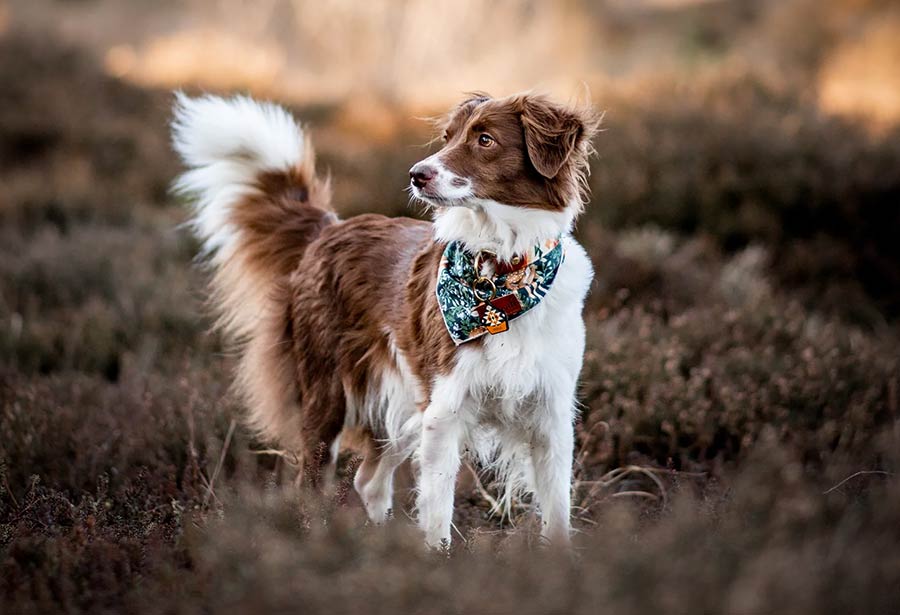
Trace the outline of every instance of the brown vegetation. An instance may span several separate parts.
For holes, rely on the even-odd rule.
[[[506,521],[488,517],[490,477],[461,480],[455,524],[463,538],[449,557],[425,553],[404,515],[385,528],[367,526],[349,483],[354,454],[343,455],[336,494],[319,501],[291,489],[292,456],[266,452],[236,423],[242,412],[228,392],[232,359],[209,329],[202,293],[207,273],[191,265],[197,246],[178,226],[185,214],[166,190],[177,169],[166,140],[170,94],[137,88],[101,75],[87,56],[25,38],[0,39],[0,353],[0,611],[14,613],[85,612],[97,613],[340,612],[586,612],[888,613],[900,605],[900,401],[900,340],[896,329],[899,141],[820,114],[813,103],[754,74],[720,75],[690,87],[659,83],[654,97],[620,93],[603,104],[609,109],[593,174],[594,202],[578,230],[598,270],[587,313],[589,333],[576,464],[576,558],[535,547],[528,502],[519,502]],[[336,182],[335,204],[343,212],[409,213],[401,192],[404,173],[429,135],[403,119],[392,143],[360,144],[329,108],[301,108],[300,117],[314,120],[313,137]]]

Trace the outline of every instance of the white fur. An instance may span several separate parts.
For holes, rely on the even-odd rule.
[[[511,323],[508,332],[484,338],[482,346],[461,344],[453,371],[434,381],[430,404],[422,415],[413,400],[421,400],[420,386],[406,367],[402,354],[395,351],[401,369],[389,372],[353,416],[385,426],[389,435],[375,477],[357,486],[372,521],[381,522],[390,508],[393,471],[413,450],[419,466],[417,507],[419,522],[429,546],[437,547],[449,542],[455,480],[465,450],[496,472],[506,485],[500,505],[507,507],[513,497],[523,492],[533,493],[542,513],[543,535],[560,545],[568,542],[571,474],[574,441],[573,422],[576,414],[575,389],[583,358],[585,331],[581,311],[593,274],[589,258],[579,244],[567,234],[562,237],[566,256],[552,287],[540,304]],[[544,237],[553,237],[557,227],[547,226]]]
[[[434,235],[441,242],[461,241],[471,253],[487,249],[506,261],[549,238],[563,235],[566,258],[550,291],[540,304],[510,324],[509,330],[496,336],[486,336],[482,347],[461,345],[453,372],[435,381],[431,405],[426,409],[418,458],[421,467],[418,503],[420,525],[430,546],[449,543],[455,480],[462,450],[470,450],[506,483],[500,506],[507,509],[516,494],[532,492],[542,512],[543,536],[558,543],[568,543],[570,527],[569,516],[572,456],[574,444],[575,390],[583,359],[585,332],[582,316],[583,302],[594,274],[588,256],[569,234],[581,203],[575,200],[562,212],[512,206],[472,196],[471,183],[452,193],[454,174],[443,166],[437,154],[422,162],[436,169],[438,175],[428,183],[427,192],[438,196],[437,200],[413,186],[413,194],[435,206]]]
[[[193,99],[177,92],[174,119],[172,126],[174,148],[191,169],[179,177],[175,185],[177,192],[194,196],[191,202],[195,215],[190,223],[198,237],[204,240],[204,250],[215,259],[227,259],[239,231],[227,222],[231,206],[255,190],[254,185],[258,174],[263,171],[287,169],[301,164],[304,154],[304,137],[301,129],[288,112],[279,106],[239,96],[230,99],[208,96]]]
[[[380,523],[387,519],[392,508],[393,490],[393,476],[396,468],[413,453],[419,442],[422,413],[417,410],[423,402],[424,395],[406,360],[392,342],[391,348],[395,365],[385,369],[378,380],[372,383],[361,400],[354,395],[349,383],[343,383],[348,406],[345,418],[345,427],[366,425],[387,436],[378,453],[377,467],[371,477],[364,481],[361,470],[355,477],[354,485],[366,509],[368,516],[373,522]]]
[[[409,453],[397,448],[389,443],[379,454],[374,473],[368,481],[361,480],[362,474],[358,472],[354,480],[354,486],[362,501],[369,517],[374,523],[383,523],[391,516],[393,496],[393,478],[396,468],[408,458]]]
[[[471,179],[462,177],[447,169],[443,163],[439,152],[419,162],[410,169],[411,174],[418,168],[428,167],[435,171],[435,177],[428,182],[427,189],[420,189],[413,184],[411,187],[414,195],[418,198],[434,203],[463,203],[473,197],[473,184]]]
[[[581,205],[580,201],[571,202],[562,212],[506,205],[497,201],[475,197],[471,179],[459,176],[445,167],[438,152],[418,163],[411,169],[411,173],[418,167],[429,167],[436,173],[425,188],[419,188],[411,183],[412,195],[435,208],[434,231],[436,240],[446,242],[461,241],[469,251],[490,250],[501,260],[509,260],[513,256],[524,252],[546,239],[570,232],[576,215]],[[458,187],[454,182],[463,184]]]
[[[344,390],[347,401],[347,411],[345,417],[345,427],[352,427],[362,425],[373,427],[380,433],[386,434],[388,442],[409,454],[416,443],[414,436],[418,433],[420,413],[416,410],[424,404],[424,394],[419,383],[415,378],[405,358],[391,341],[390,347],[394,364],[383,371],[378,379],[372,382],[361,400],[354,394],[349,382],[344,382]]]
[[[465,449],[494,468],[506,482],[505,503],[519,490],[533,493],[541,511],[545,537],[564,544],[569,538],[569,513],[576,383],[582,364],[585,334],[581,311],[592,276],[590,261],[582,248],[568,235],[579,203],[557,212],[520,208],[473,197],[471,182],[458,181],[441,165],[434,185],[442,190],[434,222],[435,237],[440,241],[461,240],[471,251],[489,249],[504,261],[545,240],[562,234],[566,256],[552,287],[539,305],[513,321],[507,333],[485,337],[482,344],[460,345],[454,369],[432,383],[431,401],[423,414],[418,410],[425,398],[402,353],[394,348],[395,366],[386,370],[361,400],[347,395],[347,425],[372,425],[388,435],[367,481],[358,473],[355,483],[371,520],[382,522],[391,510],[394,469],[413,452],[419,465],[418,517],[429,546],[449,543],[455,481]],[[191,99],[178,94],[173,132],[174,145],[191,169],[176,182],[177,190],[194,196],[195,216],[192,223],[214,261],[230,258],[239,232],[227,223],[230,206],[254,190],[258,172],[302,165],[305,143],[301,129],[284,109],[241,97],[226,100],[214,97]],[[338,439],[331,449],[334,458],[340,445]]]
[[[580,311],[593,274],[586,252],[569,236],[563,237],[567,256],[550,291],[540,304],[511,323],[508,332],[484,338],[483,347],[461,345],[457,363],[450,374],[435,381],[431,404],[424,415],[422,440],[418,455],[421,468],[418,505],[421,525],[429,545],[436,546],[450,540],[453,489],[461,452],[467,448],[483,461],[491,462],[507,483],[506,500],[519,490],[533,492],[542,512],[543,534],[557,543],[568,542],[571,472],[574,439],[573,424],[576,412],[575,389],[582,362],[586,334]]]
[[[432,383],[431,401],[422,416],[415,448],[419,469],[417,506],[419,522],[429,546],[449,545],[455,482],[464,452],[469,451],[506,484],[499,506],[506,509],[517,494],[531,492],[541,511],[543,537],[559,544],[568,544],[570,529],[570,495],[574,442],[575,394],[585,346],[585,329],[582,317],[583,302],[594,274],[588,256],[569,234],[581,203],[575,200],[561,212],[512,206],[474,197],[471,182],[448,171],[437,154],[418,164],[432,167],[437,173],[423,190],[412,184],[412,194],[435,207],[434,236],[440,242],[461,241],[470,252],[489,250],[505,262],[547,239],[562,235],[566,257],[549,292],[537,306],[511,323],[507,332],[485,337],[482,345],[460,345],[453,371]],[[378,398],[399,396],[397,380],[385,379]],[[387,404],[391,425],[403,423],[395,414],[408,408],[408,404]],[[395,465],[380,475],[384,487],[376,491],[383,500]],[[416,390],[414,379],[401,369],[399,375],[405,389]],[[400,445],[391,437],[388,450],[396,451]],[[418,426],[412,418],[403,424],[408,428]]]
[[[551,211],[512,206],[485,199],[470,199],[463,204],[437,208],[434,220],[434,234],[436,239],[444,242],[461,241],[469,251],[489,250],[495,253],[498,259],[507,261],[517,254],[523,253],[547,239],[570,232],[578,205],[573,203],[563,211]]]

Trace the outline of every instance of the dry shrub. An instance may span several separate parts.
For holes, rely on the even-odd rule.
[[[112,384],[101,378],[74,374],[35,380],[5,371],[0,376],[0,529],[2,557],[0,591],[6,612],[38,612],[118,609],[124,593],[157,557],[183,563],[177,545],[185,513],[200,504],[204,489],[202,475],[208,476],[211,454],[218,455],[225,420],[219,411],[225,385],[199,374],[179,381],[158,376],[146,379],[127,366],[118,383]]]
[[[323,502],[282,485],[271,459],[250,454],[245,436],[224,447],[230,417],[238,412],[226,394],[228,377],[201,358],[149,367],[126,362],[117,383],[64,371],[47,377],[5,372],[0,420],[0,458],[5,462],[0,491],[0,604],[18,612],[257,612],[301,609],[305,612],[594,612],[599,604],[617,612],[886,612],[897,599],[900,542],[895,521],[900,504],[896,451],[897,342],[809,313],[768,284],[764,251],[755,248],[725,260],[710,245],[650,230],[603,237],[608,248],[591,312],[577,491],[578,559],[532,547],[527,508],[520,512],[517,530],[500,532],[474,496],[461,491],[455,522],[462,535],[451,557],[425,553],[404,513],[385,529],[365,525],[360,509],[339,498]],[[585,487],[614,467],[633,462],[664,469],[662,489],[639,474],[602,490]],[[829,490],[858,468],[878,470]],[[223,469],[210,496],[208,486],[221,457]],[[657,496],[650,505],[636,491]],[[350,488],[345,467],[342,490]]]
[[[588,213],[592,219],[613,228],[654,224],[685,234],[706,233],[728,250],[740,249],[752,242],[762,242],[773,248],[774,268],[780,279],[790,286],[809,286],[821,297],[828,285],[860,286],[893,316],[900,307],[900,252],[895,238],[900,232],[900,136],[896,130],[880,136],[870,135],[863,126],[822,114],[802,92],[744,70],[719,72],[688,82],[654,81],[623,97],[612,96],[602,104],[609,109],[598,145],[600,153],[591,180],[595,200]],[[837,300],[829,307],[841,309]]]
[[[213,353],[220,345],[206,334],[208,322],[202,316],[202,296],[195,291],[202,286],[202,275],[189,267],[194,242],[164,227],[118,229],[87,224],[62,233],[52,227],[29,237],[0,232],[6,238],[0,272],[3,279],[0,311],[10,325],[0,330],[0,357],[23,372],[49,372],[67,369],[103,373],[114,380],[126,355],[138,354],[145,363],[180,355],[188,347]]]
[[[174,229],[183,214],[164,191],[176,165],[165,142],[168,94],[140,91],[100,75],[85,56],[19,39],[0,40],[0,75],[9,86],[0,93],[0,326],[0,611],[20,613],[397,612],[778,612],[803,613],[890,612],[900,600],[900,483],[898,479],[898,331],[830,277],[810,286],[808,276],[857,271],[875,252],[860,248],[867,236],[888,260],[894,252],[879,241],[895,222],[884,205],[895,189],[894,144],[863,140],[856,128],[815,115],[791,95],[777,96],[750,78],[628,104],[627,115],[611,112],[595,173],[596,203],[580,229],[598,270],[591,301],[575,493],[578,558],[535,547],[533,511],[526,500],[513,511],[514,529],[487,515],[486,500],[469,479],[460,485],[455,522],[460,538],[450,556],[425,553],[403,510],[388,528],[367,526],[349,485],[354,459],[345,454],[337,494],[324,500],[291,489],[291,457],[255,454],[262,446],[234,424],[241,411],[227,394],[231,365],[201,314],[203,272],[191,267],[194,242]],[[317,140],[348,210],[404,211],[395,179],[421,151],[404,146],[423,139],[400,121],[394,145],[372,147],[340,130],[341,114],[321,107],[301,112],[317,122]],[[820,310],[826,292],[853,309]],[[604,232],[598,220],[629,228]]]
[[[365,526],[345,509],[329,512],[296,494],[251,488],[223,496],[223,512],[220,519],[181,513],[183,528],[175,537],[166,535],[168,507],[158,515],[154,531],[112,536],[91,498],[85,498],[64,519],[72,524],[52,536],[21,537],[6,553],[1,597],[29,612],[114,612],[121,610],[137,613],[277,612],[460,613],[476,612],[521,613],[594,613],[598,608],[624,613],[678,612],[887,613],[897,604],[900,575],[899,534],[895,520],[900,504],[900,484],[895,477],[872,479],[861,493],[858,484],[824,494],[804,481],[801,464],[775,442],[774,435],[754,453],[743,471],[725,476],[728,486],[713,485],[697,496],[688,489],[677,490],[669,508],[650,517],[626,500],[607,501],[590,531],[578,537],[576,559],[552,550],[527,550],[519,536],[470,535],[470,545],[448,557],[422,551],[418,535],[403,521],[382,528]],[[40,504],[48,509],[55,505],[48,495]]]
[[[601,257],[595,296],[601,307],[590,317],[582,399],[586,406],[584,431],[591,434],[597,421],[606,422],[605,441],[597,443],[593,458],[601,464],[624,465],[634,456],[687,469],[700,462],[741,460],[764,428],[776,428],[781,441],[794,449],[813,471],[835,456],[868,464],[878,461],[872,451],[872,435],[896,418],[900,364],[895,333],[887,327],[873,335],[833,318],[813,313],[773,288],[767,278],[767,258],[762,247],[749,248],[722,261],[708,245],[697,241],[679,241],[661,231],[648,230],[603,238],[607,249]]]
[[[101,75],[88,54],[50,44],[36,44],[30,37],[9,35],[0,39],[0,73],[9,77],[0,95],[0,177],[5,189],[0,194],[0,222],[6,225],[14,224],[27,233],[49,222],[64,230],[74,224],[90,220],[124,226],[145,212],[134,207],[139,203],[160,206],[168,202],[167,189],[177,167],[169,151],[166,132],[159,130],[168,117],[168,94],[162,93],[149,94]]]

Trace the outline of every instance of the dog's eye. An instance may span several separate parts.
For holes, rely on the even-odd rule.
[[[482,133],[478,138],[478,144],[484,147],[489,147],[493,145],[496,141],[490,135],[486,133]]]
[[[441,138],[443,142],[445,142],[449,141],[450,136],[448,131],[445,131],[442,136]]]

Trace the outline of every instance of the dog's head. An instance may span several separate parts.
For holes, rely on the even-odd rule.
[[[561,211],[573,206],[580,209],[587,197],[586,177],[592,139],[598,127],[598,118],[590,109],[569,107],[555,103],[542,96],[527,94],[495,99],[481,93],[472,95],[449,114],[442,124],[444,145],[439,151],[410,168],[410,184],[413,195],[439,208],[488,201],[510,206],[549,211]]]

